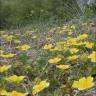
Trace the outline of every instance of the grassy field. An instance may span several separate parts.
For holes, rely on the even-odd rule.
[[[0,42],[1,42],[0,51],[0,96],[94,96],[91,94],[96,94],[96,18],[90,20],[74,19],[66,23],[56,23],[51,21],[51,23],[48,22],[44,23],[35,23],[31,25],[13,30],[5,30],[1,31]]]

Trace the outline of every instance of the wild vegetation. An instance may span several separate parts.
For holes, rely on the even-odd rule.
[[[96,92],[96,22],[95,11],[94,6],[88,7],[83,12],[75,1],[76,6],[69,0],[64,0],[66,1],[60,0],[48,0],[50,1],[44,0],[13,0],[1,0],[2,4],[2,9],[0,12],[2,13],[1,18],[2,18],[1,23],[0,40],[1,44],[0,49],[0,96],[95,96]],[[72,3],[72,8],[69,12],[69,7],[64,5],[69,5]],[[30,13],[30,9],[31,11],[33,13]]]

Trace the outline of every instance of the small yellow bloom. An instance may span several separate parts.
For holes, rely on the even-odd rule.
[[[68,28],[67,24],[66,26],[65,24],[62,28],[63,30],[64,28],[64,30]]]
[[[9,93],[5,90],[0,90],[0,96],[9,96]]]
[[[57,63],[61,61],[61,58],[57,57],[56,57],[49,59],[48,62],[51,63]]]
[[[3,54],[5,52],[2,50],[0,50],[0,54]]]
[[[75,29],[76,28],[75,25],[71,25],[73,26],[70,26],[70,28]]]
[[[94,44],[89,42],[85,42],[85,47],[90,48],[91,48],[95,45]]]
[[[88,59],[88,57],[86,53],[83,53],[80,58],[82,62],[83,61],[87,61]]]
[[[76,38],[71,38],[67,40],[67,44],[70,45],[76,45],[77,43],[77,42]]]
[[[90,58],[92,62],[96,62],[96,52],[94,50],[89,56],[88,58]]]
[[[83,90],[93,87],[94,83],[93,82],[93,78],[90,76],[86,78],[84,77],[80,79],[78,80],[80,81],[74,81],[72,87],[74,88],[78,88],[78,90]]]
[[[36,39],[37,37],[38,36],[33,36],[32,39]]]
[[[82,34],[77,37],[80,41],[81,40],[86,39],[88,36],[88,34]]]
[[[8,36],[7,38],[4,38],[8,41],[11,41],[12,40],[14,36],[12,35]]]
[[[72,35],[73,33],[74,32],[70,31],[69,30],[68,35]]]
[[[64,70],[69,68],[71,66],[69,65],[61,65],[63,64],[55,66],[60,69],[63,69]]]
[[[9,96],[26,96],[27,94],[28,93],[24,93],[13,91],[9,93]]]
[[[17,83],[18,83],[24,80],[25,76],[21,76],[13,75],[14,76],[7,77],[6,80],[10,82]]]
[[[72,54],[76,53],[80,50],[76,48],[72,48],[69,50],[71,54]]]
[[[14,41],[15,43],[20,44],[22,42],[20,40],[16,39]]]
[[[11,41],[12,40],[14,36],[12,35],[3,35],[3,38],[7,41]]]
[[[59,42],[57,42],[56,45],[59,46],[65,45],[65,42],[61,41]]]
[[[50,41],[54,40],[53,39],[49,37],[50,38],[46,38],[46,40],[50,42]]]
[[[49,82],[48,82],[45,80],[42,81],[38,84],[33,87],[33,91],[32,92],[34,96],[36,94],[43,90],[49,86]]]
[[[11,65],[2,65],[4,66],[0,66],[0,71],[1,73],[7,71],[10,67],[11,69]]]
[[[27,51],[30,47],[29,45],[24,44],[24,45],[16,47],[17,48],[23,51]]]
[[[15,54],[10,53],[8,54],[0,54],[1,57],[6,58],[11,58],[17,55]]]
[[[76,45],[80,46],[84,46],[85,44],[85,43],[81,41],[76,44]]]
[[[61,49],[57,47],[53,47],[55,48],[50,49],[50,51],[61,51]]]
[[[53,47],[52,44],[47,44],[42,48],[45,49],[51,49]]]
[[[79,57],[76,55],[72,55],[74,56],[70,56],[66,59],[71,60],[75,60]]]

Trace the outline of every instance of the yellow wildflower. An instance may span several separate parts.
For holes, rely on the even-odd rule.
[[[47,44],[42,48],[45,49],[51,49],[53,47],[52,44]]]
[[[88,57],[86,53],[83,53],[80,58],[82,62],[83,61],[87,61],[88,59]]]
[[[74,56],[70,56],[66,59],[71,60],[75,60],[79,57],[76,55],[72,55]]]
[[[8,41],[11,41],[13,39],[13,35],[10,35],[6,38],[4,38]]]
[[[50,42],[50,41],[54,40],[53,39],[49,37],[50,38],[46,38],[46,40]]]
[[[11,58],[17,55],[15,54],[10,53],[8,54],[0,54],[1,57],[6,58]]]
[[[1,73],[6,71],[12,66],[10,65],[2,65],[4,66],[0,66],[0,71]]]
[[[79,42],[75,45],[81,46],[85,45],[85,43],[81,41]]]
[[[22,42],[20,40],[16,39],[14,41],[15,43],[20,44]]]
[[[0,90],[0,96],[9,96],[9,93],[5,90]]]
[[[61,41],[59,42],[57,42],[56,45],[59,46],[66,44],[65,42]]]
[[[63,29],[67,29],[68,27],[69,26],[65,25],[61,28]]]
[[[76,38],[70,38],[67,40],[67,44],[70,45],[76,45],[77,43],[77,42]]]
[[[24,93],[13,91],[11,92],[10,92],[9,96],[26,96],[27,94],[28,93]]]
[[[33,91],[32,92],[34,95],[38,93],[43,90],[49,86],[49,82],[48,82],[45,80],[42,81],[38,84],[33,87]]]
[[[95,45],[94,44],[89,42],[85,42],[85,47],[90,48],[91,48]]]
[[[84,77],[80,79],[78,80],[80,81],[74,81],[72,87],[74,88],[78,88],[78,90],[83,90],[93,87],[94,83],[93,82],[93,78],[90,76],[86,78]]]
[[[32,39],[36,39],[38,37],[34,35],[32,38]]]
[[[50,51],[61,51],[61,49],[57,47],[53,47],[55,48],[50,49]]]
[[[70,31],[69,30],[68,35],[72,35],[73,33],[74,32]]]
[[[13,75],[14,76],[7,77],[6,80],[10,82],[17,83],[18,83],[24,80],[25,76],[21,76]]]
[[[76,48],[72,48],[69,50],[71,54],[72,54],[76,53],[80,50]]]
[[[76,28],[75,25],[71,25],[73,26],[70,26],[70,28],[75,29]]]
[[[57,63],[62,60],[60,59],[62,58],[57,57],[54,57],[48,60],[49,63]]]
[[[23,51],[27,51],[30,47],[29,45],[24,44],[24,45],[16,47],[17,48]]]
[[[81,40],[86,39],[88,36],[88,34],[82,34],[77,37],[80,41]]]
[[[71,66],[69,65],[64,65],[60,64],[60,65],[55,66],[60,69],[64,69],[62,70],[67,69]]]
[[[2,50],[0,50],[0,54],[3,54],[5,52]]]
[[[96,62],[96,52],[94,50],[89,56],[88,58],[90,58],[92,62]]]

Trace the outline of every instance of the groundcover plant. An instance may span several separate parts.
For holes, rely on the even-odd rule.
[[[96,96],[96,0],[0,0],[0,96]]]
[[[46,28],[46,31],[43,35],[39,30],[41,29],[36,28],[29,30],[28,29],[21,33],[17,30],[11,32],[1,31],[1,35],[0,39],[1,43],[0,58],[0,96],[67,96],[65,95],[72,96],[83,96],[88,92],[92,92],[89,90],[95,90],[92,94],[96,94],[95,91],[96,85],[96,76],[95,78],[96,72],[96,41],[95,37],[96,33],[95,26],[96,28],[94,21],[90,21],[92,22],[80,22],[77,24],[72,23],[72,24],[68,23],[61,26],[49,27],[51,28]]]

